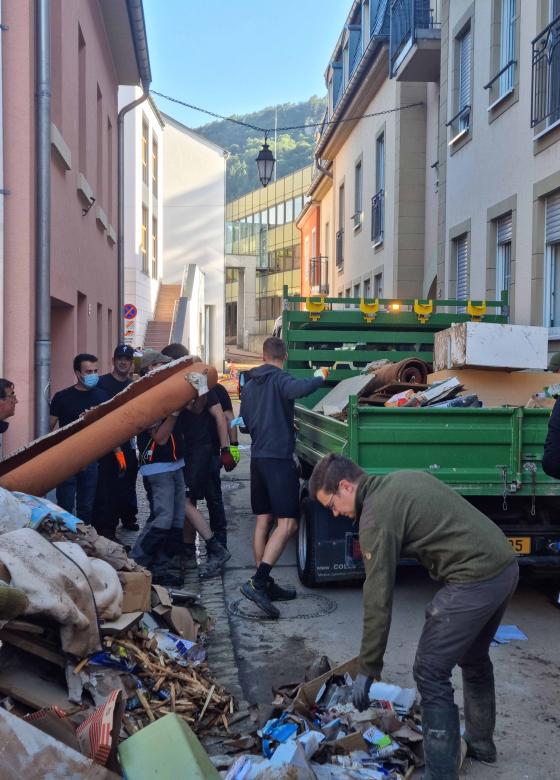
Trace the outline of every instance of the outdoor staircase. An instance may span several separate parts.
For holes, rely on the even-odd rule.
[[[154,320],[148,320],[146,334],[143,347],[159,351],[169,343],[170,339],[173,315],[175,304],[181,293],[181,284],[161,284],[160,287],[157,300]]]

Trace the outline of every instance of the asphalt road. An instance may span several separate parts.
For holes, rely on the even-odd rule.
[[[247,700],[254,704],[268,705],[272,700],[274,687],[284,683],[302,680],[306,669],[317,657],[324,654],[337,664],[357,655],[361,634],[362,607],[361,586],[338,586],[334,588],[307,589],[299,583],[293,542],[273,572],[280,582],[296,585],[299,595],[297,601],[280,604],[281,618],[277,621],[262,620],[260,611],[240,595],[239,587],[254,571],[251,545],[253,526],[249,497],[249,448],[245,443],[239,468],[222,478],[229,526],[229,541],[232,557],[224,574],[225,596],[241,683]],[[527,583],[521,583],[504,619],[505,624],[516,624],[528,636],[528,641],[516,641],[492,649],[498,699],[496,738],[499,756],[497,765],[487,766],[467,759],[464,769],[465,776],[474,780],[506,779],[513,780],[552,780],[560,777],[558,750],[560,737],[560,612],[540,590]],[[399,575],[395,595],[393,619],[385,661],[383,679],[408,688],[414,685],[411,670],[417,642],[423,622],[424,608],[437,587],[420,568],[404,569]],[[457,704],[462,705],[460,672],[453,677]]]

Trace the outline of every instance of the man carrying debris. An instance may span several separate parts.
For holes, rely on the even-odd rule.
[[[271,570],[283,552],[291,536],[296,532],[299,515],[299,479],[298,470],[293,458],[295,441],[294,420],[294,402],[296,398],[307,396],[323,385],[328,373],[328,369],[318,369],[319,376],[307,379],[295,379],[282,369],[286,354],[286,345],[280,338],[270,337],[263,344],[263,365],[251,370],[250,379],[242,390],[240,414],[252,440],[250,469],[251,479],[251,507],[257,517],[253,540],[253,550],[257,568],[255,573],[241,588],[242,594],[257,605],[269,618],[278,619],[280,612],[271,601],[290,600],[296,597],[295,589],[280,587],[271,576]],[[277,524],[274,532],[270,533],[275,518]]]
[[[364,623],[360,657],[360,671],[354,683],[353,705],[361,711],[369,707],[369,689],[373,680],[380,678],[390,625],[396,567],[401,556],[416,558],[428,571],[431,577],[444,583],[426,609],[426,619],[414,662],[414,677],[422,699],[423,736],[426,767],[425,780],[454,780],[459,777],[460,754],[459,716],[450,679],[453,668],[458,664],[462,668],[464,695],[465,733],[468,755],[485,762],[496,762],[496,750],[493,740],[495,721],[495,697],[493,669],[489,654],[489,647],[518,581],[518,565],[508,541],[498,527],[457,493],[433,476],[423,472],[401,471],[378,477],[369,477],[349,459],[331,453],[316,465],[309,482],[310,494],[335,515],[353,516],[359,523],[359,536],[366,574],[364,585]]]
[[[115,538],[115,533],[120,519],[124,530],[139,531],[136,519],[138,509],[136,491],[136,482],[138,467],[136,451],[128,440],[99,460],[98,480],[93,515],[93,522],[99,534],[109,538]],[[114,350],[112,372],[102,375],[99,380],[98,387],[105,391],[111,399],[131,384],[131,374],[133,366],[134,351],[130,345],[120,344]]]

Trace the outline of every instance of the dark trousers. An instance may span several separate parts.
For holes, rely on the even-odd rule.
[[[206,500],[209,515],[210,527],[216,538],[223,546],[227,546],[227,523],[223,501],[220,472],[221,468],[219,456],[215,454],[212,447],[200,447],[188,454],[185,467],[185,477],[188,497],[195,505],[197,500]]]
[[[95,498],[98,470],[98,462],[93,462],[76,474],[56,487],[56,500],[58,505],[69,512],[76,515],[79,519],[88,524],[91,524],[93,507]]]
[[[424,707],[452,707],[454,702],[451,674],[456,664],[461,667],[464,681],[492,680],[492,665],[489,655],[489,647],[511,598],[517,586],[519,575],[518,563],[514,560],[507,568],[495,577],[485,581],[470,583],[446,583],[437,593],[426,609],[426,619],[414,662],[414,676]]]
[[[124,526],[135,523],[138,509],[136,493],[136,484],[138,465],[136,453],[132,448],[122,448],[126,461],[126,472],[121,476],[119,466],[113,451],[99,460],[98,476],[93,515],[93,525],[100,534],[107,533],[114,534],[120,520]]]
[[[166,570],[166,566],[172,556],[180,552],[179,546],[182,542],[182,534],[184,522],[185,494],[185,487],[182,468],[174,471],[151,475],[144,477],[150,486],[153,518],[151,522],[146,524],[138,537],[130,556],[139,564],[155,571]],[[176,539],[177,549],[173,550],[168,543],[170,539]]]

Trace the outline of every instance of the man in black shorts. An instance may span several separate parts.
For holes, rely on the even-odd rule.
[[[253,550],[257,569],[254,576],[241,586],[241,593],[256,604],[269,617],[275,619],[281,614],[272,602],[296,598],[296,590],[279,587],[271,576],[271,570],[283,552],[291,536],[296,532],[299,515],[299,474],[293,458],[295,441],[294,422],[294,399],[309,395],[323,385],[328,373],[328,369],[318,369],[319,376],[307,379],[296,379],[282,369],[286,354],[286,344],[279,338],[269,337],[263,344],[263,365],[251,370],[250,379],[242,390],[240,414],[252,440],[250,472],[251,476],[251,509],[257,515],[253,541]],[[277,525],[270,534],[274,519]]]

